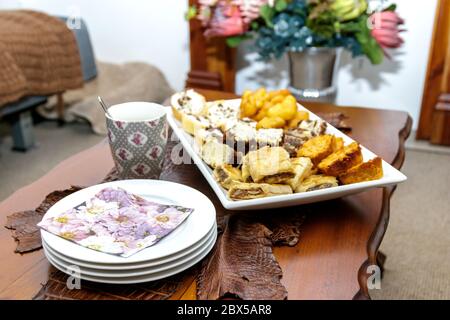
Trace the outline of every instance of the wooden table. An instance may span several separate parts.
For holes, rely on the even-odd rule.
[[[388,225],[389,215],[389,200],[395,188],[384,188],[370,191],[325,203],[319,211],[309,214],[303,226],[299,244],[294,247],[274,247],[274,253],[283,271],[282,283],[287,287],[289,299],[370,299],[367,284],[367,266],[377,264],[378,250]],[[87,186],[100,182],[113,166],[107,142],[103,142],[64,161],[40,179],[16,192],[0,204],[0,224],[5,225],[7,215],[13,212],[36,208],[47,194],[55,190],[65,189],[71,185]],[[404,143],[410,132],[412,122],[410,117],[404,112],[344,107],[313,103],[304,104],[314,112],[342,112],[349,117],[348,122],[353,129],[352,137],[399,169],[405,157]],[[14,253],[15,245],[9,230],[0,227],[0,299],[30,299],[38,292],[52,268],[44,257],[42,250],[22,255]],[[192,277],[172,298],[179,299],[196,299],[196,284]],[[196,181],[191,184],[196,185],[212,199],[218,208],[218,199],[194,166],[192,171]],[[209,100],[235,98],[235,94],[213,91],[201,91]]]

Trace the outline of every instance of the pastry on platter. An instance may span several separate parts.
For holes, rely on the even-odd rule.
[[[281,143],[283,138],[283,130],[281,129],[258,129],[256,135],[256,142],[258,146],[258,148],[261,148],[265,146],[270,146],[275,147],[280,146]]]
[[[261,183],[250,183],[235,182],[231,186],[228,192],[229,197],[234,200],[247,200],[279,195],[292,194],[292,188],[288,185],[281,185]]]
[[[239,109],[240,109],[239,105],[234,105],[227,103],[222,100],[218,100],[220,101],[208,102],[207,105],[206,117],[214,128],[219,128],[225,131],[231,128],[237,122],[239,115]]]
[[[283,184],[295,176],[294,168],[290,160],[288,152],[283,147],[268,147],[268,146],[257,150],[249,152],[246,161],[247,161],[248,169],[253,181],[259,183],[279,184]]]
[[[319,164],[321,160],[322,160],[328,156],[333,152],[333,141],[334,137],[331,135],[322,135],[313,138],[305,142],[299,150],[298,149],[297,156],[300,157],[307,157],[311,159],[314,165]]]
[[[338,186],[338,182],[336,178],[335,177],[320,175],[314,175],[307,177],[295,190],[296,193],[315,191]]]
[[[300,148],[306,141],[310,140],[313,136],[311,132],[307,130],[298,128],[294,128],[296,129],[290,129],[284,132],[283,146],[289,153],[291,157],[296,157],[297,153]]]
[[[188,133],[193,136],[195,136],[198,130],[211,128],[211,124],[208,119],[203,116],[192,115],[183,113],[181,118],[182,128]]]
[[[340,182],[345,185],[346,184],[350,184],[367,181],[377,180],[383,178],[383,173],[382,162],[381,158],[378,157],[366,162],[358,165],[350,169],[345,173],[339,177]]]
[[[327,124],[325,121],[321,120],[304,120],[299,123],[298,128],[306,130],[310,132],[313,137],[318,136],[325,134],[327,128]]]
[[[205,97],[191,89],[187,89],[187,90],[176,93],[171,97],[171,106],[174,116],[178,121],[182,121],[182,114],[195,115],[199,116],[203,114],[206,110],[206,102]]]
[[[347,172],[351,168],[363,162],[363,158],[360,145],[356,142],[354,142],[333,153],[321,161],[318,165],[319,170],[326,175],[331,176],[337,177]]]
[[[311,175],[313,166],[312,162],[309,158],[303,157],[299,158],[295,158],[290,160],[294,168],[295,176],[287,182],[289,183],[289,184],[292,188],[294,190],[301,184],[304,179]]]
[[[226,144],[232,147],[237,151],[244,153],[244,154],[251,150],[256,149],[256,139],[257,131],[253,122],[249,122],[240,120],[235,123],[233,127],[225,132],[225,136]]]
[[[252,182],[252,178],[250,173],[249,158],[248,154],[247,154],[242,158],[241,173],[243,182]]]
[[[232,166],[232,165],[227,164],[223,164],[216,167],[213,172],[213,175],[217,182],[224,188],[228,190],[234,181],[235,182],[242,182],[242,179],[241,170]]]
[[[208,128],[210,129],[200,129],[196,130],[195,135],[194,137],[197,144],[197,145],[201,146],[206,143],[210,141],[214,141],[222,143],[224,142],[224,136],[221,130],[213,128]]]
[[[333,143],[333,152],[335,152],[342,149],[344,146],[344,141],[342,137],[338,137],[334,136]]]
[[[241,155],[233,149],[227,145],[213,140],[204,144],[201,148],[201,156],[204,162],[213,168],[215,168],[221,165],[228,164],[234,164],[239,163]]]

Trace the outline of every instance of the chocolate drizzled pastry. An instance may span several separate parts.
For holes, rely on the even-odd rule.
[[[327,127],[327,122],[320,120],[305,120],[300,122],[298,128],[286,130],[284,134],[283,146],[285,150],[289,153],[291,157],[296,157],[298,151],[301,146],[309,140],[317,136],[325,134]]]

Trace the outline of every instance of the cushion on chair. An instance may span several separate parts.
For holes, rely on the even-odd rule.
[[[134,62],[122,64],[118,64],[102,63],[97,61],[98,71],[98,77],[90,82],[86,83],[82,89],[68,91],[64,95],[67,110],[66,115],[67,121],[72,121],[81,118],[90,122],[95,133],[99,134],[106,135],[105,117],[104,113],[98,103],[97,96],[102,96],[103,100],[109,105],[132,101],[142,101],[162,103],[173,94],[174,90],[170,86],[161,71],[155,67],[146,63]],[[48,110],[53,110],[56,103],[56,98],[52,97],[46,107],[40,110],[42,115],[52,119],[56,116],[54,112],[48,112]]]

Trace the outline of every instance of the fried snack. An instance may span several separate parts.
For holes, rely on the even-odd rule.
[[[309,119],[309,115],[306,111],[298,112],[297,102],[294,96],[292,96],[288,90],[282,90],[267,92],[263,87],[255,92],[245,91],[241,99],[240,112],[240,117],[243,118],[248,117],[258,122],[257,128],[263,128],[267,129],[274,128],[284,128],[288,122],[293,121],[291,125],[297,124],[302,120]]]
[[[210,128],[211,126],[210,122],[204,117],[203,116],[199,116],[187,114],[183,113],[182,116],[181,120],[182,128],[188,133],[193,136],[195,136],[197,130],[206,129]]]
[[[323,136],[318,136],[306,141],[298,151],[297,154],[298,157],[306,157],[310,158],[315,166],[319,164],[322,160],[329,156],[333,151],[333,135],[321,135]]]
[[[377,180],[383,178],[383,173],[382,162],[381,158],[378,157],[366,162],[358,165],[350,169],[345,173],[338,178],[342,184],[350,184],[367,181]]]
[[[234,181],[235,182],[242,182],[242,177],[241,170],[232,166],[228,164],[224,164],[216,167],[213,172],[213,175],[217,182],[224,188],[228,190]]]
[[[202,146],[201,151],[201,157],[207,164],[213,168],[215,168],[221,165],[238,163],[240,159],[241,154],[235,152],[235,150],[225,144],[220,143],[215,141],[209,141]]]
[[[312,161],[308,158],[304,157],[300,158],[296,158],[290,160],[294,168],[295,175],[294,178],[290,179],[288,183],[292,188],[294,190],[300,185],[302,181],[310,175],[313,167]]]
[[[334,177],[322,175],[313,175],[306,178],[295,190],[296,193],[306,192],[320,190],[333,187],[337,187],[338,186],[338,182],[336,178]]]
[[[260,183],[250,183],[234,182],[231,186],[228,192],[229,197],[234,200],[247,200],[279,195],[288,194],[292,194],[292,188],[288,185],[281,185]]]
[[[206,101],[204,97],[198,93],[191,89],[189,89],[184,91],[176,93],[171,97],[171,106],[174,116],[178,121],[182,121],[182,114],[193,115],[202,115],[205,111],[206,105]]]
[[[240,111],[241,113],[241,118],[249,117],[253,117],[262,107],[266,101],[267,96],[267,92],[265,88],[261,88],[255,92],[247,91],[244,92],[241,101]]]
[[[286,122],[283,118],[279,117],[265,117],[257,123],[257,129],[263,129],[278,128],[282,128],[285,126]]]
[[[309,120],[309,113],[306,111],[297,111],[297,112],[294,118],[290,120],[288,124],[288,128],[291,129],[297,128],[300,123],[301,122],[305,120]]]
[[[321,161],[318,165],[319,170],[326,175],[331,176],[337,177],[347,172],[351,168],[363,162],[362,152],[359,143],[354,142],[349,145],[333,153]]]
[[[280,117],[286,121],[292,120],[296,115],[297,113],[297,103],[294,97],[290,95],[285,97],[282,102],[276,104],[271,107],[267,112],[267,116],[270,118]]]
[[[294,168],[290,160],[288,152],[283,147],[269,147],[267,146],[255,151],[249,151],[246,166],[248,166],[248,170],[254,182],[260,183],[279,184],[283,184],[295,176]]]

